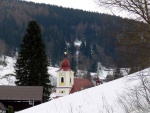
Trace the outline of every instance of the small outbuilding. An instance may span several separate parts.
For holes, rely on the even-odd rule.
[[[18,111],[31,107],[35,105],[41,104],[43,99],[43,86],[0,86],[0,109],[4,110],[4,109],[9,107],[7,106],[12,106],[14,111]]]

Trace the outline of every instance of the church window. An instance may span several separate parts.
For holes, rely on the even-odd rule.
[[[61,77],[61,83],[64,83],[64,77]]]
[[[62,92],[63,94],[63,91]]]
[[[70,84],[71,82],[71,77],[70,79]]]

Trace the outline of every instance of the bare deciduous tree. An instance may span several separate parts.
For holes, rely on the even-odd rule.
[[[120,9],[121,12],[122,10],[130,12],[134,14],[138,15],[139,18],[138,17],[138,21],[139,19],[144,21],[149,25],[149,30],[150,28],[150,0],[98,0],[98,4],[101,6],[106,6],[107,8],[111,8],[115,7]]]
[[[142,113],[146,113],[150,112],[150,87],[149,76],[149,72],[148,70],[147,75],[143,74],[145,73],[141,73],[137,76],[141,77],[139,78],[140,80],[136,86],[132,88],[127,89],[126,92],[122,93],[124,94],[118,96],[118,101],[120,106],[121,105],[124,109],[125,113],[130,113],[134,111],[137,111]]]
[[[118,50],[118,52],[120,55],[124,55],[125,57],[124,61],[126,60],[128,66],[131,67],[132,67],[131,72],[134,72],[138,70],[139,69],[137,68],[142,69],[149,67],[150,61],[149,57],[150,57],[149,51],[150,37],[149,39],[150,33],[150,0],[98,0],[99,7],[100,6],[104,6],[112,10],[113,13],[115,11],[112,9],[118,9],[118,11],[126,11],[130,13],[139,21],[143,21],[145,23],[139,23],[132,21],[131,21],[129,26],[128,24],[128,29],[124,29],[124,31],[121,31],[119,35],[122,35],[124,32],[126,35],[119,37],[121,36],[116,35],[117,40],[119,40],[118,43],[122,46],[119,48],[123,47],[122,50]],[[136,67],[135,68],[135,69],[132,68]],[[135,57],[136,55],[136,59]]]

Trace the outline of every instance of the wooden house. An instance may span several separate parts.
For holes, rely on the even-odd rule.
[[[0,108],[4,110],[6,108],[8,108],[8,106],[12,106],[14,111],[19,111],[33,106],[42,103],[43,93],[43,86],[0,86]]]

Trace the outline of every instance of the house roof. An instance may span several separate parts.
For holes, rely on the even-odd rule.
[[[93,85],[89,80],[81,78],[74,78],[74,84],[70,92],[70,94],[74,93],[75,92],[80,91],[89,87],[92,87]]]
[[[0,86],[0,100],[33,100],[42,101],[43,91],[43,86]]]

